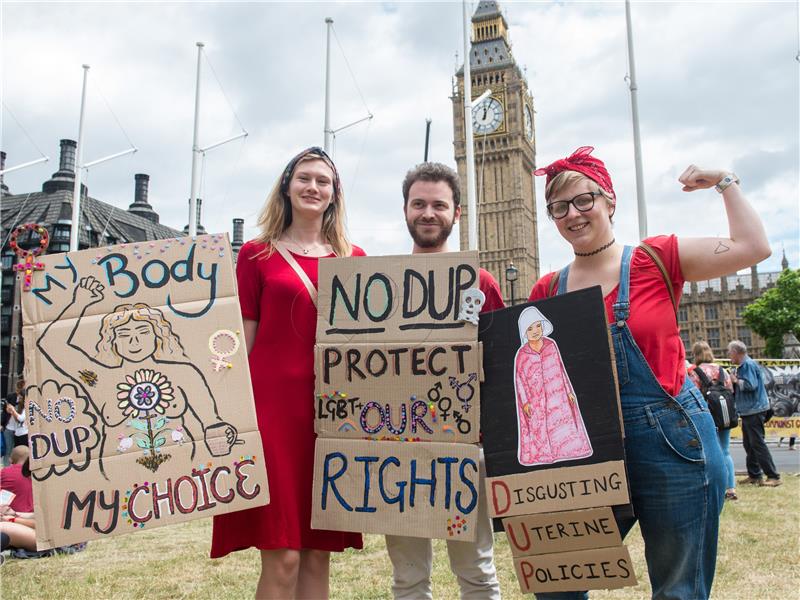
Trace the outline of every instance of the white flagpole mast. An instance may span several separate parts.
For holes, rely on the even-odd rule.
[[[331,153],[331,144],[332,132],[330,122],[330,92],[331,84],[330,80],[331,62],[331,52],[330,48],[331,34],[331,29],[333,22],[332,17],[328,17],[324,20],[327,25],[326,56],[325,85],[325,103],[324,126],[324,151],[329,154]]]
[[[201,152],[198,144],[199,130],[199,123],[201,76],[201,62],[202,50],[204,46],[204,42],[196,42],[198,50],[197,56],[196,87],[193,140],[192,151],[191,182],[189,217],[189,235],[194,237],[197,233],[197,218],[196,213],[197,199],[199,188],[199,181],[198,164]]]
[[[636,180],[639,239],[647,238],[647,220],[645,194],[644,189],[638,109],[636,74],[635,69],[634,51],[630,5],[630,1],[626,0],[625,5],[626,14],[629,67],[629,86],[631,97],[631,103],[633,126]]]
[[[477,210],[472,120],[471,76],[470,59],[470,26],[471,22],[467,0],[462,0],[463,20],[464,66],[464,110],[466,157],[467,191],[468,221],[468,242],[469,250],[478,250],[478,219]]]
[[[79,123],[78,138],[76,148],[75,171],[75,182],[73,194],[70,241],[70,251],[74,251],[78,250],[79,232],[81,192],[82,169],[81,164],[82,158],[85,105],[88,71],[90,66],[85,63],[82,67],[84,71],[83,76]]]

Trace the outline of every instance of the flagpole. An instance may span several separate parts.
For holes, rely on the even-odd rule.
[[[333,20],[330,16],[325,19],[327,26],[326,53],[325,88],[325,103],[324,126],[324,149],[326,153],[331,154],[331,146],[332,132],[330,122],[330,96],[331,84],[330,80],[331,62],[330,42]]]
[[[638,88],[636,80],[632,26],[630,7],[630,0],[626,0],[625,5],[627,29],[627,36],[629,67],[629,86],[631,97],[631,103],[633,127],[636,182],[638,218],[638,231],[640,240],[647,237],[647,220],[642,163],[637,94]]]
[[[85,64],[81,66],[84,70],[83,77],[78,136],[76,148],[75,171],[75,181],[73,195],[70,240],[70,252],[78,250],[80,215],[81,193],[82,166],[81,163],[82,159],[85,105],[87,82],[89,65]]]
[[[467,192],[468,220],[468,250],[478,250],[478,217],[477,213],[473,134],[472,123],[471,73],[470,56],[471,51],[470,28],[471,22],[467,0],[462,0],[463,20],[464,66],[464,75],[463,79],[464,91],[464,110],[466,158]]]
[[[199,191],[199,179],[198,164],[201,153],[198,140],[199,136],[200,103],[201,83],[201,64],[202,50],[204,46],[204,42],[197,42],[196,94],[195,99],[195,106],[193,136],[192,153],[191,178],[190,203],[189,209],[188,232],[190,236],[197,236],[197,223],[198,219],[196,214],[197,198]]]

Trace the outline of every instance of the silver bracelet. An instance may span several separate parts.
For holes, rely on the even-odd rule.
[[[734,183],[739,184],[740,182],[739,178],[733,173],[728,173],[714,186],[717,192],[721,193],[731,185]]]

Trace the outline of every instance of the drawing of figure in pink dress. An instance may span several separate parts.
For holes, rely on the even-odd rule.
[[[522,311],[518,320],[521,345],[516,355],[514,372],[518,426],[518,460],[521,465],[528,466],[585,458],[592,455],[593,451],[580,411],[572,384],[566,371],[557,344],[548,336],[553,330],[553,324],[535,307],[528,307]]]

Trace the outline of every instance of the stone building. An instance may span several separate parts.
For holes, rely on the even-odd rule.
[[[727,344],[733,339],[739,339],[748,346],[750,355],[756,358],[764,358],[765,341],[747,327],[742,317],[742,312],[749,303],[756,299],[767,289],[774,286],[781,272],[758,273],[757,266],[753,266],[747,275],[736,274],[699,282],[687,282],[684,288],[678,315],[681,328],[680,334],[688,353],[694,342],[704,340],[710,345],[716,358],[725,358],[727,354]],[[784,253],[782,264],[783,269],[788,268],[788,261]]]
[[[518,270],[514,298],[527,299],[530,283],[539,278],[538,240],[533,173],[535,167],[534,110],[533,99],[525,77],[512,54],[507,23],[495,0],[482,0],[472,18],[470,61],[472,96],[476,98],[489,88],[492,94],[472,110],[478,215],[478,235],[481,266],[490,271],[501,285],[506,302],[510,304],[512,288],[506,276],[506,270],[512,263]],[[466,153],[464,115],[464,71],[462,66],[456,73],[451,97],[453,108],[455,158],[462,185],[462,215],[460,223],[460,246],[463,251],[468,249],[469,212],[466,199]]]
[[[61,143],[59,168],[42,186],[41,191],[12,193],[0,177],[1,216],[3,237],[0,252],[2,267],[0,322],[0,359],[2,366],[0,381],[0,392],[4,395],[11,389],[24,364],[21,337],[20,284],[13,267],[19,260],[9,246],[10,233],[19,225],[33,222],[45,227],[51,237],[47,254],[69,251],[72,217],[72,203],[75,181],[76,141],[63,139]],[[169,238],[183,235],[181,231],[160,223],[159,215],[148,201],[149,174],[136,174],[134,178],[134,200],[126,210],[90,196],[84,184],[81,189],[81,225],[79,229],[79,249]],[[241,247],[243,223],[242,219],[234,219],[234,253]],[[18,243],[23,247],[38,245],[38,238],[20,236]],[[0,153],[0,172],[5,167],[5,153]],[[199,220],[200,211],[198,206],[198,231],[202,230]]]

